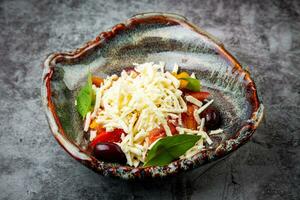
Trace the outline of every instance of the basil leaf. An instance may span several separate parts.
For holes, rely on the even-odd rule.
[[[78,95],[76,101],[77,99],[77,106],[76,104],[77,110],[83,118],[86,116],[86,115],[90,110],[91,109],[95,94],[92,88],[92,83],[91,74],[89,74],[88,79],[88,81],[86,85],[81,88]]]
[[[188,81],[187,89],[193,91],[198,92],[196,91],[200,91],[201,87],[200,81],[198,79],[192,78],[188,77],[190,78],[180,78],[187,81]]]
[[[201,137],[202,136],[193,135],[181,134],[183,135],[168,136],[164,138],[159,140],[151,149],[148,153],[144,166],[163,166],[167,164],[168,164],[174,160],[179,158],[182,155],[188,150],[195,145],[195,144]]]

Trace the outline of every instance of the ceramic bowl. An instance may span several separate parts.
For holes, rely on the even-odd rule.
[[[223,44],[206,32],[179,15],[163,13],[146,13],[133,16],[124,23],[117,24],[109,30],[100,34],[93,40],[72,52],[51,54],[45,61],[41,91],[42,100],[51,131],[58,142],[72,157],[93,170],[106,176],[120,177],[126,179],[137,179],[149,177],[161,177],[166,176],[190,169],[202,166],[206,163],[219,159],[232,152],[249,140],[259,124],[263,115],[263,106],[258,97],[255,84],[249,74],[229,52],[225,49]],[[89,71],[101,77],[114,74],[119,74],[124,68],[131,67],[133,63],[142,63],[151,61],[156,62],[162,61],[166,63],[166,68],[171,70],[174,63],[178,63],[182,70],[195,73],[202,82],[204,89],[210,91],[217,107],[222,112],[224,133],[217,136],[212,136],[213,144],[210,148],[206,149],[190,158],[175,161],[165,166],[139,167],[122,166],[117,164],[108,163],[95,159],[86,149],[87,141],[83,133],[83,122],[76,110],[74,102],[79,89],[85,82]]]

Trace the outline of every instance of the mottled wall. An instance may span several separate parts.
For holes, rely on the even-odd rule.
[[[300,148],[299,144],[300,132],[300,65],[300,1],[190,1],[177,0],[171,1],[156,0],[152,1],[50,1],[31,0],[27,1],[8,1],[0,0],[0,199],[159,199],[296,199],[300,199]],[[164,11],[173,12],[183,15],[220,39],[231,52],[244,64],[252,66],[252,74],[255,78],[266,108],[266,115],[264,123],[257,131],[251,141],[225,160],[217,163],[206,174],[199,169],[169,180],[139,183],[114,180],[99,176],[78,163],[66,154],[51,135],[40,102],[41,62],[50,52],[71,50],[89,40],[104,30],[136,13],[147,11]]]

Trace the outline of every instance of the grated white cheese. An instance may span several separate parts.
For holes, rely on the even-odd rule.
[[[89,140],[92,141],[96,136],[97,131],[93,130],[95,131],[90,131],[90,136]]]
[[[102,94],[99,88],[96,88],[96,92],[95,90],[96,94],[96,97],[94,109],[94,113],[97,111],[100,106],[101,98]]]
[[[130,146],[128,148],[129,151],[137,156],[141,156],[142,154],[142,152],[139,148]]]
[[[142,140],[147,136],[147,132],[146,132],[142,129],[141,131],[134,136],[134,141],[139,142],[137,141]]]
[[[197,113],[198,115],[203,111],[210,105],[212,104],[214,100],[213,99],[211,100],[197,110]]]
[[[193,72],[190,76],[191,78],[195,78],[196,79],[195,73]]]
[[[177,75],[179,68],[179,67],[177,63],[175,63],[173,68],[172,73],[176,73]]]
[[[198,115],[197,110],[194,110],[193,114],[194,118],[198,125],[201,124],[201,120],[199,114]]]
[[[204,141],[210,146],[213,142],[208,135],[203,129],[205,121],[204,118],[200,119],[199,114],[207,108],[213,101],[212,100],[205,104],[190,95],[185,96],[185,100],[182,97],[183,92],[179,89],[180,81],[169,72],[165,72],[165,63],[161,62],[158,64],[152,63],[134,64],[136,70],[129,73],[122,71],[120,76],[113,75],[105,79],[103,83],[99,87],[93,86],[96,96],[95,104],[93,113],[89,112],[85,118],[84,130],[88,131],[92,119],[106,128],[106,131],[112,131],[117,128],[123,129],[126,134],[121,135],[121,142],[117,143],[126,155],[128,165],[137,167],[140,162],[145,162],[147,151],[153,147],[160,139],[150,144],[149,139],[149,132],[155,128],[163,127],[167,136],[172,136],[171,131],[168,125],[168,121],[176,125],[176,121],[180,127],[175,127],[179,134],[190,134],[202,136],[200,140],[180,158],[185,158],[193,156],[204,148]],[[194,117],[198,125],[198,130],[193,130],[181,127],[182,123],[181,114],[187,111],[187,106],[186,101],[200,107],[194,111]],[[96,137],[96,131],[90,131],[90,142]],[[210,131],[209,135],[221,133],[221,129]],[[178,65],[174,64],[172,73],[178,73]],[[190,77],[196,78],[194,72]]]
[[[155,64],[153,63],[145,63],[143,64],[135,64],[135,69],[136,73],[128,73],[123,71],[119,78],[115,75],[108,77],[99,88],[95,88],[96,96],[96,100],[93,115],[98,123],[105,127],[107,131],[111,131],[117,128],[121,128],[125,131],[127,135],[123,137],[122,142],[118,144],[125,153],[127,160],[127,164],[131,165],[136,165],[145,159],[144,151],[152,147],[154,143],[149,146],[149,141],[146,141],[149,131],[162,125],[165,130],[167,136],[172,136],[171,131],[167,123],[168,116],[172,119],[181,119],[180,114],[187,111],[187,105],[181,96],[183,92],[179,89],[180,83],[170,72],[164,72],[164,63]]]
[[[186,101],[187,101],[199,107],[200,107],[204,104],[202,102],[192,96],[188,95],[186,96],[185,97]]]
[[[87,132],[88,131],[91,120],[91,112],[88,112],[86,116],[84,128],[84,131]]]
[[[183,133],[187,134],[198,135],[202,136],[206,142],[210,145],[214,142],[210,139],[210,138],[205,131],[201,130],[193,130],[185,128],[177,127],[176,126],[176,130],[180,133],[178,134],[183,134]]]
[[[201,134],[205,139],[208,144],[211,145],[213,142],[207,134],[206,132],[202,131],[200,132]]]
[[[179,114],[178,119],[178,125],[181,126],[182,126],[182,119],[181,114]]]
[[[176,127],[176,130],[179,132],[183,131],[184,132],[188,134],[197,134],[200,132],[198,130],[194,130],[186,128],[178,127]]]
[[[165,73],[167,78],[171,80],[176,88],[179,88],[180,84],[180,81],[178,79],[168,72]]]
[[[223,129],[218,129],[210,131],[209,135],[214,135],[219,134],[223,132]]]
[[[201,121],[199,130],[202,131],[203,131],[203,130],[205,123],[205,118],[201,118]]]

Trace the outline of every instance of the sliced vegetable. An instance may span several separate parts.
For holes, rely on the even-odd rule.
[[[157,140],[158,139],[166,136],[166,135],[165,131],[163,127],[159,127],[161,128],[155,128],[149,132],[149,140],[150,144],[151,144]]]
[[[104,80],[96,76],[92,76],[92,84],[97,85],[95,86],[100,87],[103,82],[104,82]]]
[[[77,110],[83,118],[86,116],[86,115],[91,109],[93,103],[94,95],[95,95],[92,89],[92,81],[91,74],[89,74],[88,79],[88,81],[86,85],[80,89],[79,93],[76,99],[77,103],[76,108],[77,106]]]
[[[185,80],[181,79],[180,80],[180,84],[179,88],[182,89],[186,89],[189,82]]]
[[[99,124],[95,121],[97,120],[93,120],[90,125],[89,127],[92,129],[96,129],[96,128],[98,125]]]
[[[194,116],[193,114],[195,110],[196,108],[197,110],[197,106],[194,105],[190,103],[188,103],[187,106],[187,111],[186,113],[182,113],[181,115],[182,121],[184,127],[189,129],[196,130],[197,128],[197,123],[195,119],[194,120]]]
[[[148,153],[144,166],[162,166],[168,164],[174,160],[179,158],[182,155],[188,150],[195,145],[195,144],[201,137],[202,136],[193,135],[181,134],[183,135],[169,136],[163,138],[156,143],[151,149]]]
[[[101,132],[105,132],[105,128],[100,124],[97,123],[96,120],[93,120],[90,125],[90,128],[96,130],[98,134],[103,133]]]
[[[210,96],[210,93],[208,92],[202,91],[200,92],[188,92],[187,94],[192,96],[198,100],[200,101],[204,101],[206,99]]]
[[[188,83],[186,87],[186,89],[197,92],[200,91],[201,87],[200,81],[198,79],[192,78],[188,77],[190,78],[181,78],[181,80],[185,80],[189,82]]]
[[[91,147],[93,147],[100,142],[121,142],[121,136],[123,132],[124,134],[124,130],[122,129],[115,129],[114,131],[108,132],[104,131],[99,133],[96,137],[90,144]]]
[[[187,87],[188,83],[188,82],[187,80],[183,80],[183,78],[189,78],[189,74],[186,72],[182,72],[178,74],[174,73],[173,74],[178,80],[179,78],[180,83],[180,87],[178,88],[182,89],[185,89]]]
[[[181,117],[182,117],[182,119],[183,127],[186,128],[194,130],[198,129],[197,128],[197,122],[195,120],[193,116],[189,116],[185,113],[183,113]]]
[[[98,124],[99,125],[95,128],[97,132],[97,134],[101,133],[106,131],[106,130],[102,125]]]
[[[172,123],[169,121],[168,120],[168,125],[170,129],[172,135],[174,135],[178,134],[178,131],[176,130],[176,126]]]
[[[166,133],[164,128],[163,127],[163,126],[158,127],[160,128],[155,128],[149,132],[149,140],[150,144],[151,144],[157,140],[158,139],[166,136]],[[169,121],[168,120],[168,125],[170,129],[172,135],[174,135],[178,134],[178,130],[177,132],[176,127],[174,124]]]
[[[190,77],[188,73],[186,72],[182,72],[178,74],[172,74],[178,79],[186,78]]]

